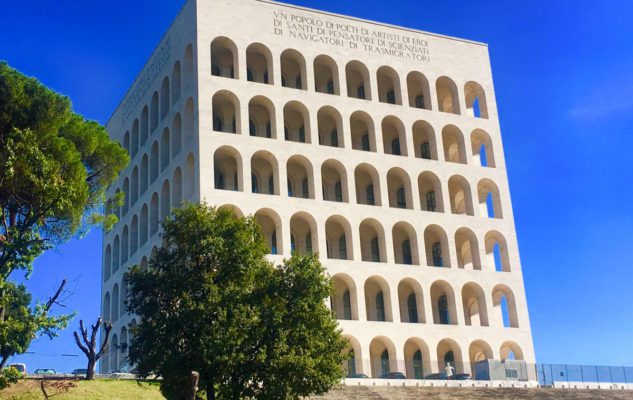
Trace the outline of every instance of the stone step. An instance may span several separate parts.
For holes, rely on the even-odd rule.
[[[411,387],[347,386],[345,387],[338,387],[323,396],[315,396],[309,399],[314,400],[360,400],[369,399],[392,400],[487,400],[492,399],[517,400],[633,400],[633,391],[617,390],[592,390],[524,388],[453,388]]]

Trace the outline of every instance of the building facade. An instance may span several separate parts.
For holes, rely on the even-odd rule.
[[[443,371],[448,362],[459,372],[470,373],[475,362],[487,359],[517,359],[535,363],[534,354],[487,45],[263,0],[188,0],[107,124],[108,132],[130,152],[131,163],[108,193],[123,191],[126,195],[117,226],[103,237],[103,282],[101,295],[103,315],[114,323],[111,351],[101,362],[101,372],[125,368],[130,326],[138,322],[125,311],[126,286],[122,274],[133,264],[144,264],[160,241],[160,220],[183,201],[203,202],[231,209],[235,215],[254,215],[261,225],[273,260],[278,263],[293,252],[318,254],[335,284],[330,304],[354,355],[344,369],[374,377],[398,370],[412,379]]]

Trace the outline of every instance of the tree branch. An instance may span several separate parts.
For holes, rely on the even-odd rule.
[[[49,311],[53,304],[55,304],[58,298],[61,294],[66,284],[67,280],[65,279],[64,278],[60,286],[57,291],[48,301],[45,308],[46,311]]]

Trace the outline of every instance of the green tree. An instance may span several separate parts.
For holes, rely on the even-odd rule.
[[[295,399],[305,395],[323,393],[342,378],[341,364],[346,343],[325,303],[333,288],[316,256],[304,257],[294,256],[276,268],[266,258],[267,249],[259,226],[253,218],[235,218],[229,211],[212,208],[205,205],[187,205],[174,212],[173,218],[163,222],[163,246],[152,257],[146,270],[136,265],[126,275],[129,285],[128,306],[131,312],[140,316],[141,322],[133,333],[129,358],[143,376],[155,374],[163,377],[161,389],[168,398],[184,398],[192,370],[200,373],[200,387],[206,391],[207,399]]]
[[[116,222],[116,216],[102,214],[97,211],[106,203],[105,190],[118,176],[120,170],[126,166],[129,158],[125,150],[110,139],[104,127],[73,112],[69,99],[47,88],[35,79],[26,76],[0,61],[0,330],[11,331],[6,305],[15,301],[10,296],[15,293],[8,280],[12,272],[21,271],[29,277],[35,259],[46,250],[84,232],[92,223],[103,223],[106,230]],[[38,321],[42,321],[39,317],[46,316],[50,308],[36,306],[27,313]],[[0,341],[0,353],[5,354],[9,343]],[[37,324],[29,337],[42,330],[43,326]],[[56,324],[57,328],[65,326],[66,319],[62,318]],[[121,200],[119,196],[112,201],[118,205]],[[54,335],[55,328],[47,330]]]

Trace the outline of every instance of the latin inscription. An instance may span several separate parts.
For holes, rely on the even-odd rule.
[[[169,36],[157,51],[154,57],[138,78],[136,83],[130,92],[123,106],[122,115],[122,123],[125,124],[135,110],[142,99],[146,98],[148,91],[153,84],[157,77],[161,76],[165,67],[171,58],[171,39]]]
[[[428,63],[430,62],[429,41],[414,36],[358,26],[352,23],[343,23],[314,17],[310,17],[279,11],[273,11],[273,27],[275,35],[352,50],[359,50],[367,53]]]

